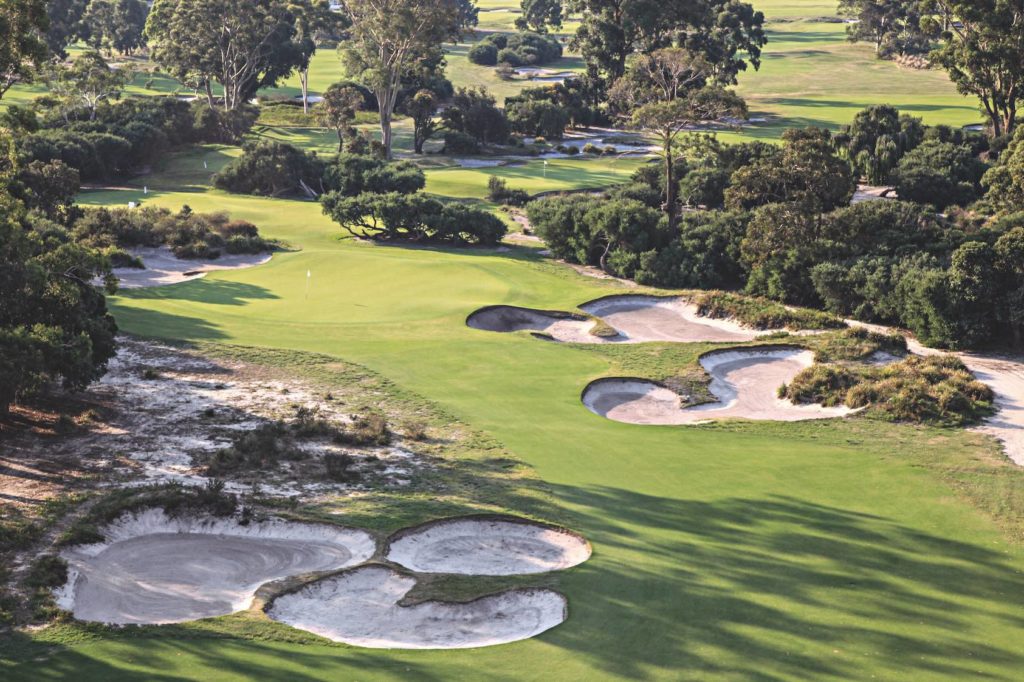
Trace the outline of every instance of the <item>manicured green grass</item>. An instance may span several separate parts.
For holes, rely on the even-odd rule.
[[[582,348],[468,329],[463,320],[476,307],[497,303],[563,310],[616,289],[522,252],[389,247],[344,240],[315,203],[234,196],[217,192],[157,190],[145,200],[175,208],[186,202],[197,210],[228,210],[293,247],[257,269],[217,273],[187,284],[121,295],[111,305],[123,329],[142,335],[321,352],[364,364],[493,438],[530,465],[551,489],[555,515],[588,537],[596,549],[592,560],[560,577],[571,607],[569,622],[535,639],[497,648],[449,652],[385,652],[276,640],[275,629],[218,639],[170,633],[159,637],[70,634],[36,635],[54,646],[50,655],[4,672],[7,679],[131,679],[680,679],[1015,679],[1024,663],[1024,549],[1021,545],[1021,473],[999,460],[992,442],[967,432],[897,426],[868,420],[795,424],[730,424],[689,428],[632,426],[604,420],[583,408],[578,395],[592,378],[625,372],[653,374],[692,362],[704,345]],[[88,203],[117,203],[143,197],[137,192],[93,192],[83,195]],[[312,288],[304,294],[306,271],[312,272]],[[334,503],[344,521],[345,500]]]

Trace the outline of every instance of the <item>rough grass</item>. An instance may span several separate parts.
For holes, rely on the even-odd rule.
[[[819,403],[830,406],[843,404],[853,408],[867,408],[881,417],[899,422],[926,423],[947,426],[963,426],[976,423],[993,412],[994,394],[988,386],[976,380],[959,359],[949,355],[924,357],[912,356],[902,361],[882,367],[846,366],[816,364],[804,370],[780,390],[780,396],[799,403]]]
[[[715,318],[731,318],[756,329],[786,329],[791,331],[844,328],[846,323],[836,316],[825,312],[803,308],[793,308],[771,300],[723,291],[696,292],[689,296],[690,301],[697,306],[699,315]]]

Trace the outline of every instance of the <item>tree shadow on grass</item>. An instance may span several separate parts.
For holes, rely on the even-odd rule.
[[[201,318],[173,314],[147,309],[119,306],[116,301],[111,303],[111,311],[121,330],[143,338],[156,338],[174,340],[184,339],[191,341],[203,340],[214,341],[226,339],[227,335],[218,327],[209,321]]]
[[[1024,649],[1004,647],[970,631],[978,617],[996,621],[1000,627],[1024,631],[1024,575],[1001,554],[986,548],[925,533],[889,519],[785,496],[756,499],[732,498],[709,502],[663,498],[607,487],[585,489],[561,487],[554,493],[581,511],[576,526],[595,546],[595,558],[575,571],[567,582],[572,619],[544,637],[547,641],[599,661],[602,668],[620,677],[643,678],[652,667],[689,679],[711,673],[759,680],[867,677],[862,660],[896,679],[924,674],[978,679],[978,664],[1006,668],[1008,680],[1024,666]],[[621,561],[632,553],[636,562]]]
[[[118,295],[127,299],[154,300],[184,300],[219,305],[243,306],[252,300],[268,300],[279,299],[279,296],[264,287],[252,284],[208,278],[207,277],[172,285],[122,290]]]

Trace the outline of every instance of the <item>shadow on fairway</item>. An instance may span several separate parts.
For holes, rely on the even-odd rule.
[[[758,680],[864,677],[861,657],[870,651],[869,668],[881,667],[896,678],[928,673],[958,679],[979,676],[978,663],[1023,669],[1024,651],[992,644],[973,628],[978,617],[1002,622],[997,627],[1024,629],[1024,578],[1000,552],[931,535],[884,518],[783,496],[754,499],[731,498],[710,502],[668,499],[606,487],[586,489],[556,487],[555,494],[580,511],[570,527],[584,534],[595,548],[594,558],[563,582],[572,607],[570,621],[543,637],[546,641],[598,660],[594,663],[617,676],[639,679],[653,666],[691,680],[708,673]],[[635,556],[636,566],[623,561]]]
[[[124,290],[119,294],[128,299],[155,300],[166,299],[191,301],[216,305],[227,305],[238,306],[245,305],[252,300],[278,299],[279,297],[268,289],[258,285],[214,279],[205,277],[200,279],[173,285],[128,290]]]

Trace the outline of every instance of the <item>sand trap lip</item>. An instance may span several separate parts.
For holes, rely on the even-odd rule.
[[[226,255],[214,260],[181,259],[174,256],[167,247],[132,249],[131,254],[141,259],[146,269],[130,268],[117,268],[112,271],[119,280],[119,287],[127,289],[170,285],[204,277],[206,273],[219,270],[229,270],[246,268],[268,263],[272,257],[270,253]]]
[[[711,377],[710,392],[718,398],[717,402],[688,407],[682,407],[682,397],[670,389],[653,381],[633,378],[607,378],[594,381],[585,388],[582,397],[583,404],[595,414],[620,422],[650,425],[675,425],[699,423],[714,419],[735,418],[774,421],[796,421],[842,417],[853,411],[846,407],[827,408],[817,405],[799,405],[777,397],[777,388],[813,363],[813,352],[793,347],[769,347],[771,348],[730,349],[708,353],[700,358],[701,364]]]
[[[341,569],[364,562],[376,552],[375,538],[363,531],[325,525],[294,523],[277,519],[243,525],[234,519],[171,518],[160,509],[153,509],[121,517],[103,530],[106,542],[72,547],[61,553],[69,565],[68,582],[56,592],[58,605],[73,612],[77,619],[114,624],[156,624],[173,623],[232,613],[247,608],[258,588],[267,582],[309,572]]]
[[[699,316],[697,306],[680,297],[663,297],[640,295],[616,295],[601,298],[582,304],[579,309],[601,318],[631,342],[661,341],[684,342],[718,341],[723,342],[748,341],[773,332],[747,328],[733,321]]]
[[[470,314],[466,321],[467,326],[481,330],[505,333],[517,331],[530,331],[548,335],[559,341],[573,343],[606,343],[615,341],[618,337],[605,338],[596,336],[590,333],[596,322],[582,315],[559,311],[541,310],[505,305],[495,305],[482,308]]]
[[[517,589],[486,596],[464,603],[432,601],[401,607],[400,602],[416,583],[415,579],[384,566],[368,565],[317,581],[295,592],[278,597],[266,612],[272,619],[341,642],[371,648],[420,649],[449,649],[491,646],[530,638],[562,623],[567,618],[567,602],[563,595],[548,589]]]
[[[451,519],[443,519],[400,531],[388,540],[385,555],[388,560],[415,572],[475,575],[520,575],[562,570],[583,563],[591,556],[591,547],[583,537],[566,529],[514,517],[494,516],[471,516]]]

